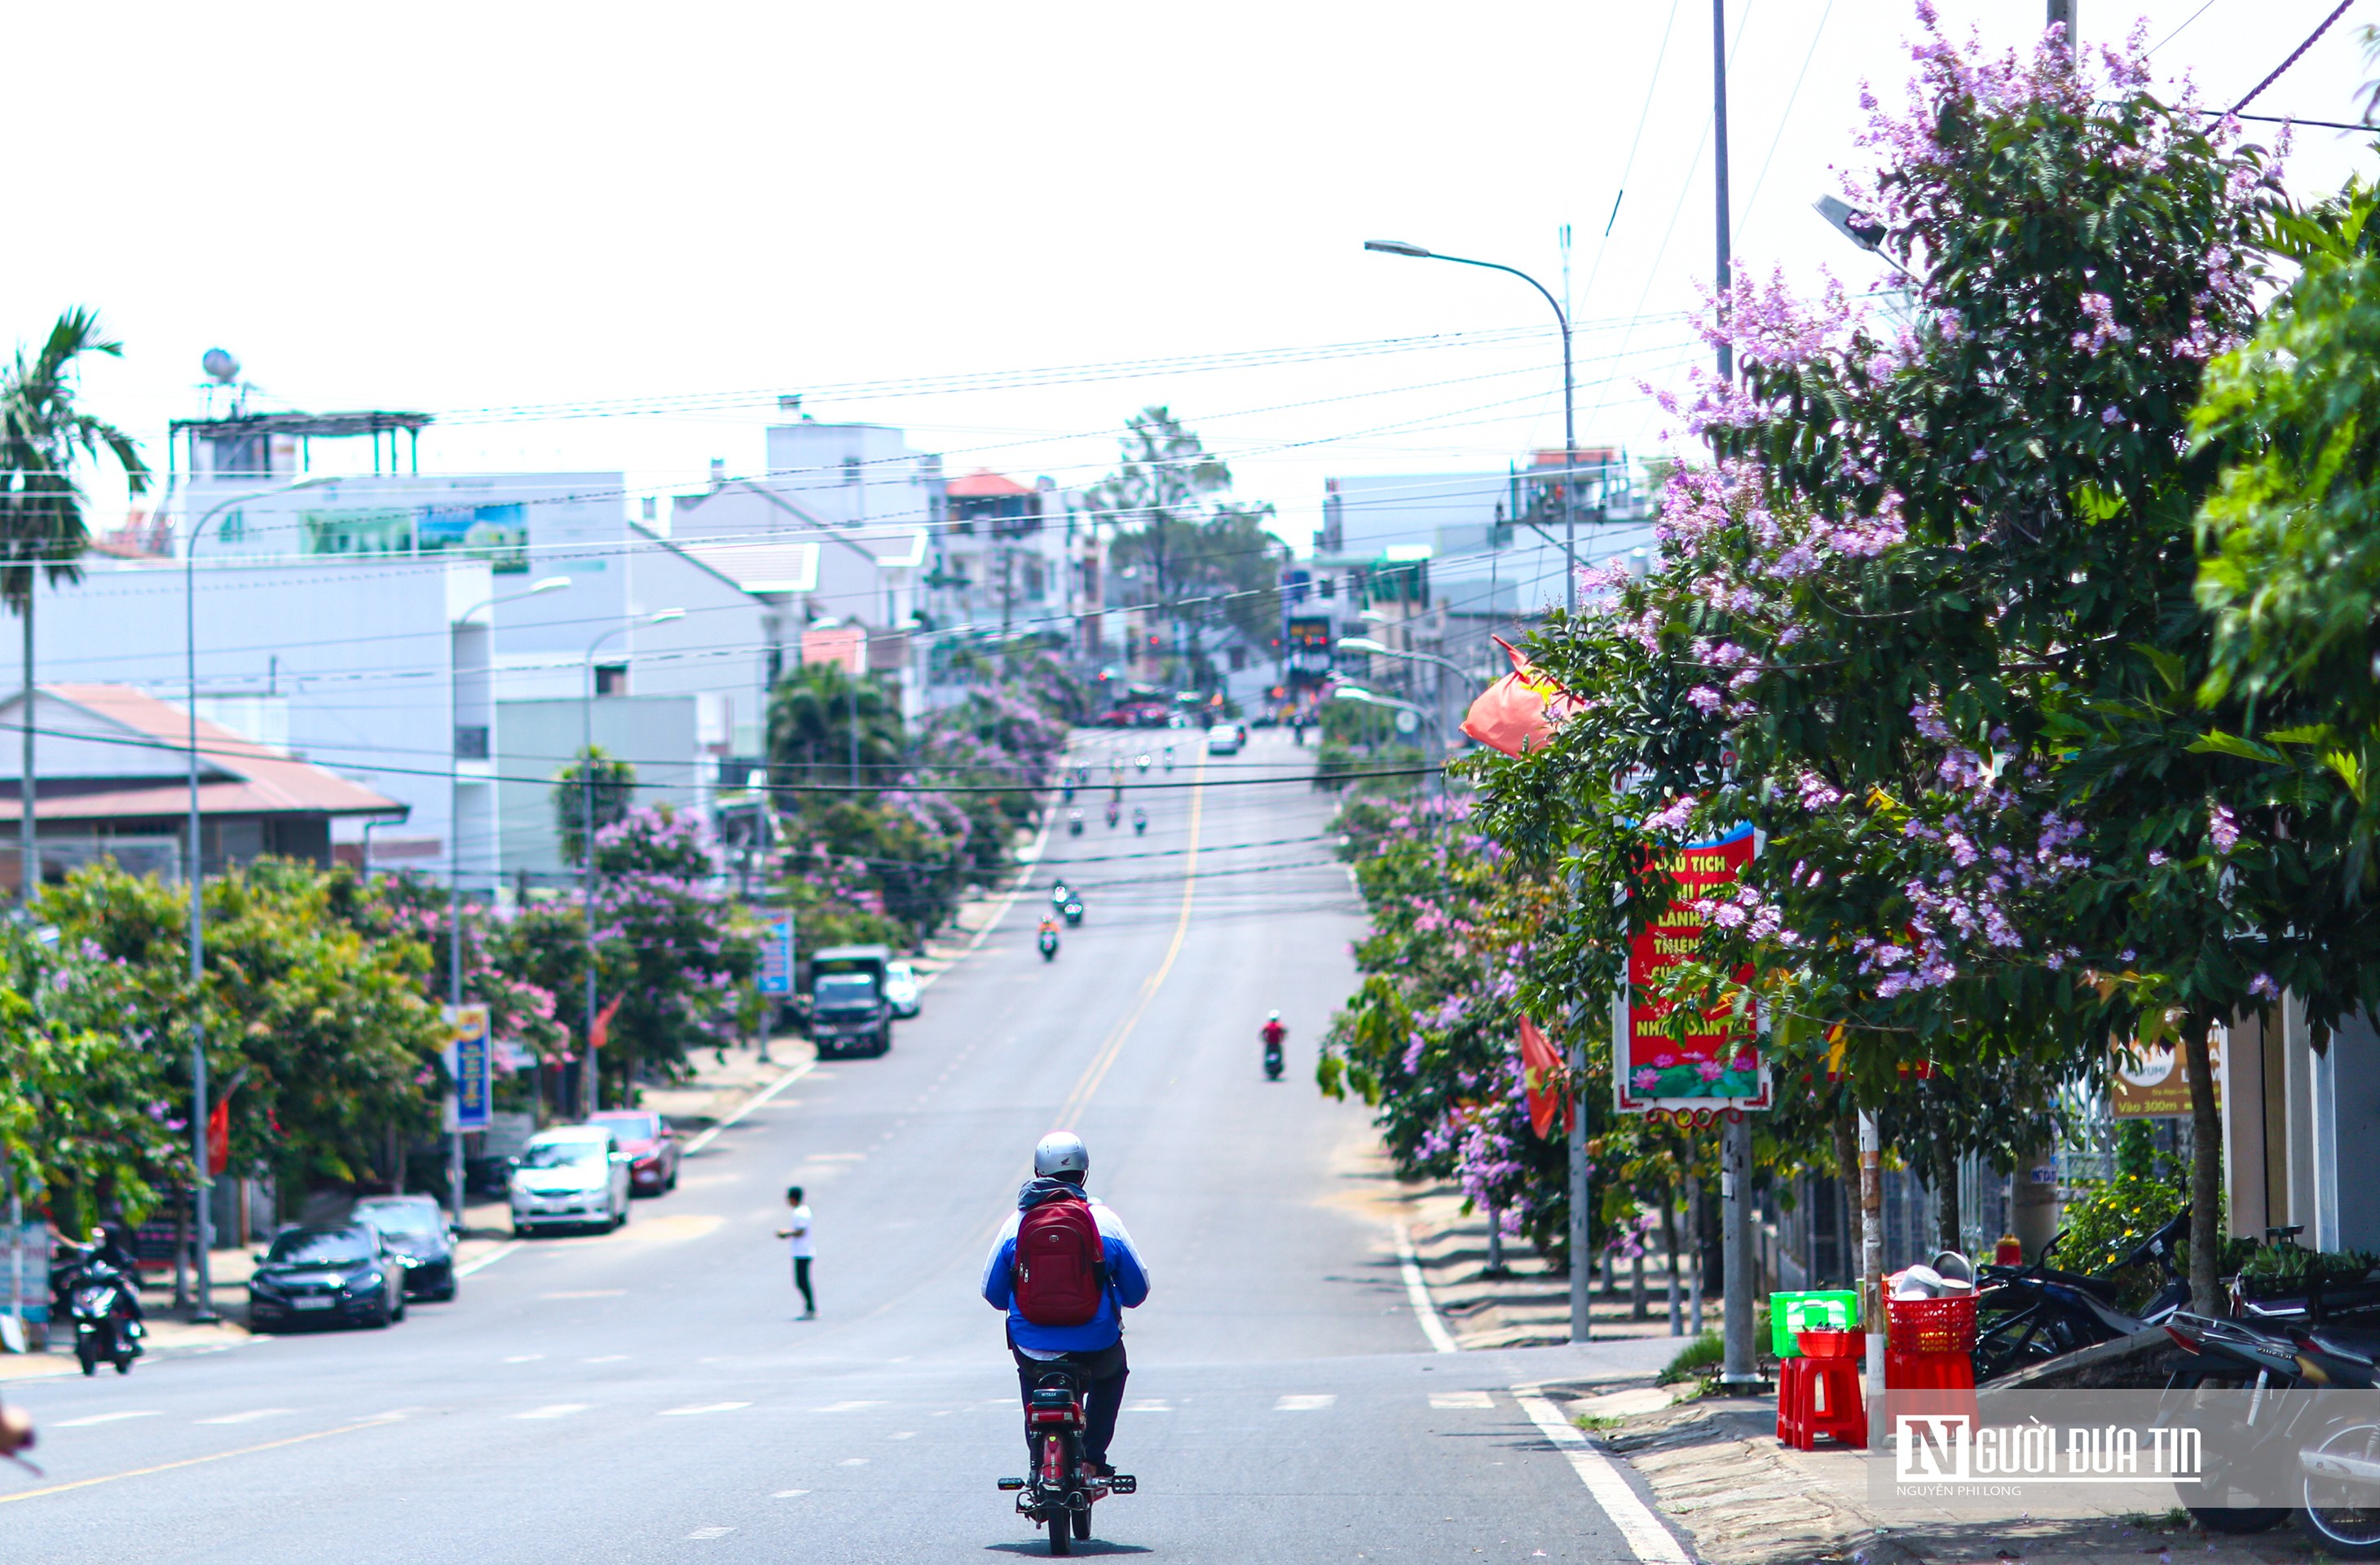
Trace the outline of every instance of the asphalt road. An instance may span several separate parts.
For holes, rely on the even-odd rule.
[[[1666,1351],[1668,1343],[1473,1355],[1431,1353],[1350,1150],[1363,1145],[1365,1110],[1321,1099],[1311,1083],[1314,1041],[1348,985],[1359,907],[1324,838],[1330,805],[1305,787],[1237,783],[1304,766],[1284,735],[1259,734],[1245,755],[1206,762],[1181,734],[1174,790],[1148,794],[1148,834],[1105,828],[1095,791],[1084,836],[1052,835],[1042,871],[973,954],[941,977],[885,1059],[823,1063],[689,1159],[677,1194],[643,1203],[617,1235],[540,1240],[510,1251],[393,1330],[280,1337],[115,1376],[15,1383],[41,1424],[44,1478],[0,1474],[0,1558],[32,1562],[948,1560],[1044,1552],[994,1479],[1022,1470],[1020,1421],[998,1316],[976,1296],[980,1267],[1040,1133],[1070,1123],[1091,1146],[1093,1187],[1123,1215],[1152,1269],[1152,1299],[1128,1319],[1133,1374],[1113,1458],[1142,1489],[1101,1503],[1086,1553],[1218,1561],[1561,1559],[1623,1562],[1639,1557],[1510,1388]],[[800,1322],[775,1224],[787,1182],[805,1184],[818,1218],[820,1320]],[[1032,932],[1055,872],[1084,887],[1089,915],[1051,964],[1037,957]],[[1265,1082],[1255,1032],[1272,1007],[1292,1027],[1288,1074]]]

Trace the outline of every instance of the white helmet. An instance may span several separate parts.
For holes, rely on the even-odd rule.
[[[1081,1139],[1071,1131],[1061,1130],[1050,1133],[1040,1139],[1034,1149],[1033,1167],[1036,1177],[1048,1178],[1068,1173],[1087,1176],[1088,1166],[1087,1150]]]

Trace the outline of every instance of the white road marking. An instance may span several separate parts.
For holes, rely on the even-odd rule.
[[[543,1292],[538,1296],[544,1300],[577,1300],[618,1297],[625,1294],[625,1289],[599,1289]]]
[[[813,1491],[808,1489],[800,1488],[792,1488],[774,1492],[771,1498],[783,1498],[802,1497]]]
[[[91,1426],[128,1420],[162,1415],[161,1410],[140,1410],[107,1413],[89,1415],[75,1419],[61,1421],[52,1425],[53,1428],[72,1428]]]
[[[203,1425],[225,1425],[243,1424],[265,1417],[289,1413],[293,1411],[285,1408],[266,1408],[201,1419],[194,1422]]]
[[[691,1540],[708,1540],[723,1536],[733,1531],[733,1527],[722,1525],[711,1525],[698,1528],[688,1534],[687,1537]]]
[[[842,1459],[837,1464],[841,1466],[853,1467],[868,1464],[869,1459],[864,1458]]]
[[[501,1244],[488,1253],[455,1268],[455,1275],[458,1278],[470,1276],[526,1246],[526,1241],[516,1239]]]
[[[1438,1410],[1491,1409],[1494,1405],[1492,1396],[1486,1391],[1460,1391],[1456,1392],[1433,1394],[1428,1397],[1430,1408]]]
[[[502,1362],[508,1364],[517,1364],[541,1361],[546,1356],[542,1353],[529,1353],[507,1356]]]
[[[1336,1394],[1292,1394],[1280,1397],[1275,1405],[1275,1412],[1304,1412],[1327,1410],[1335,1404]]]
[[[904,1431],[892,1434],[888,1438],[894,1440],[905,1440],[916,1438],[917,1431]]]
[[[1122,1411],[1135,1413],[1169,1413],[1173,1410],[1164,1399],[1145,1398],[1135,1400],[1126,1404]]]
[[[865,1410],[888,1405],[880,1401],[844,1401],[812,1410],[818,1413],[843,1413]]]
[[[1400,1220],[1393,1225],[1400,1268],[1409,1303],[1425,1335],[1436,1353],[1454,1353],[1460,1350],[1445,1326],[1430,1298],[1405,1224]]]
[[[630,1356],[620,1353],[586,1358],[582,1362],[586,1364],[593,1365],[625,1361]]]
[[[731,1401],[706,1404],[700,1404],[665,1410],[661,1413],[661,1416],[691,1416],[743,1409],[752,1405],[749,1401]]]
[[[1545,1436],[1560,1449],[1596,1501],[1620,1531],[1634,1557],[1646,1565],[1692,1565],[1688,1554],[1601,1451],[1592,1445],[1582,1431],[1565,1420],[1536,1385],[1523,1384],[1512,1388],[1517,1402]]]
[[[544,1407],[510,1415],[516,1419],[529,1420],[543,1420],[562,1418],[589,1410],[590,1404],[553,1404]]]
[[[794,1067],[759,1093],[731,1112],[718,1123],[704,1131],[688,1142],[683,1149],[682,1155],[691,1155],[699,1152],[722,1132],[736,1122],[747,1114],[775,1098],[777,1094],[815,1069],[817,1062],[813,1059]]]

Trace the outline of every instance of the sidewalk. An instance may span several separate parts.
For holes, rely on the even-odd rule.
[[[1902,1507],[1888,1523],[1868,1501],[1866,1454],[1824,1442],[1808,1453],[1781,1445],[1775,1438],[1775,1405],[1771,1399],[1711,1396],[1669,1406],[1669,1390],[1642,1383],[1614,1391],[1608,1385],[1547,1388],[1567,1418],[1589,1420],[1598,1445],[1635,1467],[1659,1506],[1691,1535],[1696,1557],[1709,1565],[1987,1565],[2018,1560],[2033,1565],[2139,1565],[2144,1556],[2168,1565],[2177,1555],[2220,1565],[2293,1565],[2315,1559],[2315,1548],[2289,1525],[2245,1537],[2200,1533],[2178,1509],[2154,1514],[2107,1510],[2079,1499],[2050,1511],[2038,1505],[2022,1516],[1996,1518]]]

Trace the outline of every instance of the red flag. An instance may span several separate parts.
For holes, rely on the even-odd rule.
[[[591,1029],[589,1043],[590,1052],[600,1051],[607,1042],[610,1024],[624,1000],[624,996],[614,1000],[598,1013]]]
[[[1461,730],[1475,741],[1509,755],[1523,755],[1532,748],[1543,749],[1556,724],[1578,708],[1578,701],[1500,637],[1495,637],[1512,661],[1514,672],[1496,681],[1468,709]]]
[[[1569,1131],[1576,1109],[1570,1094],[1562,1088],[1566,1072],[1559,1054],[1531,1018],[1524,1015],[1520,1020],[1520,1047],[1532,1129],[1541,1139],[1548,1137],[1558,1104],[1563,1111],[1565,1134]]]
[[[209,1176],[223,1174],[227,1168],[229,1159],[229,1130],[228,1114],[229,1094],[213,1103],[209,1114],[206,1141]]]

